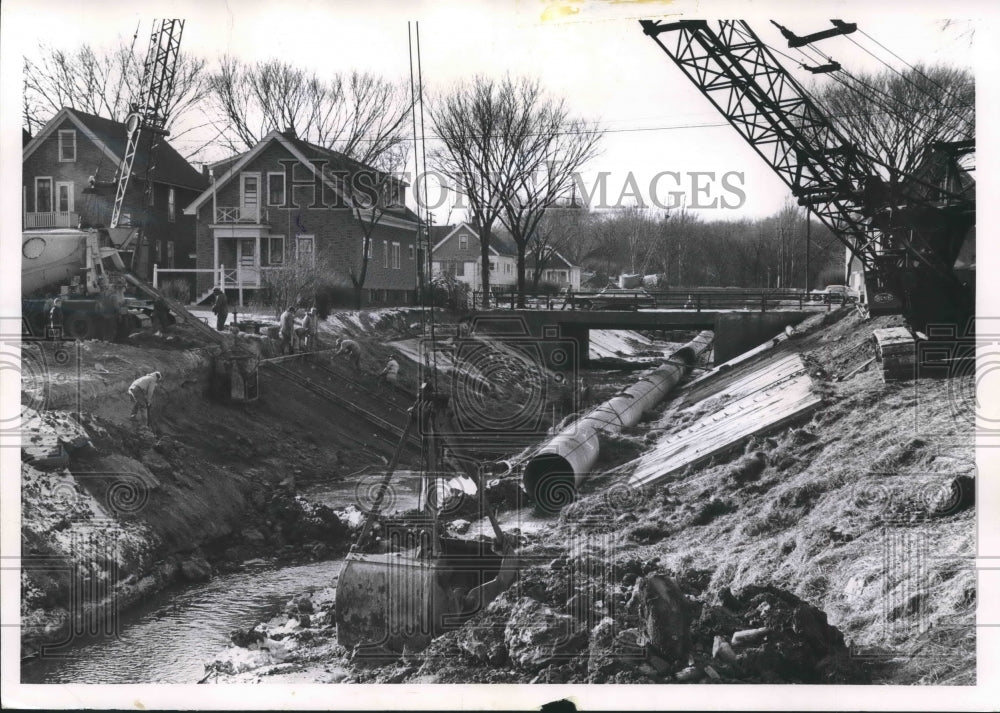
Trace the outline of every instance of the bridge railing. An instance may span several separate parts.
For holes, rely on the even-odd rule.
[[[612,292],[592,290],[527,293],[524,302],[524,309],[557,310],[592,309],[634,309],[719,310],[751,310],[764,312],[785,309],[828,309],[848,303],[847,295],[811,296],[802,290],[790,289],[785,290],[752,288],[675,288],[674,289],[640,292]],[[518,309],[517,289],[491,290],[490,303],[491,309]],[[470,294],[470,307],[481,310],[483,303],[481,290]]]

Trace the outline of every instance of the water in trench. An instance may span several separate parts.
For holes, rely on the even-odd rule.
[[[302,592],[333,584],[340,570],[343,561],[333,560],[301,565],[272,568],[250,566],[241,572],[217,576],[205,584],[166,589],[121,615],[118,635],[81,640],[61,651],[61,657],[33,660],[22,665],[22,683],[91,683],[114,684],[141,683],[195,683],[205,675],[204,665],[229,644],[229,633],[235,629],[246,629],[276,614],[291,597]]]

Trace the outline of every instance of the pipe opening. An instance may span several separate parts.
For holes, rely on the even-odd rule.
[[[541,513],[556,514],[564,507],[574,501],[576,496],[575,475],[571,466],[567,459],[557,454],[549,453],[538,455],[526,464],[523,479],[524,488]]]

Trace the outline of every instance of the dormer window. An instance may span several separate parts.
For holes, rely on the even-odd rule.
[[[59,162],[76,162],[76,130],[59,130],[58,135]]]

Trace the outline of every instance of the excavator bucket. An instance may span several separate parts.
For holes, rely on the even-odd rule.
[[[434,559],[419,558],[415,552],[355,555],[349,556],[339,575],[336,591],[337,638],[340,644],[349,650],[359,646],[376,651],[381,649],[402,653],[404,645],[411,651],[423,650],[434,637],[458,626],[474,611],[463,610],[460,596],[497,576],[502,558],[489,550],[483,543],[457,540],[443,541],[442,555]]]

